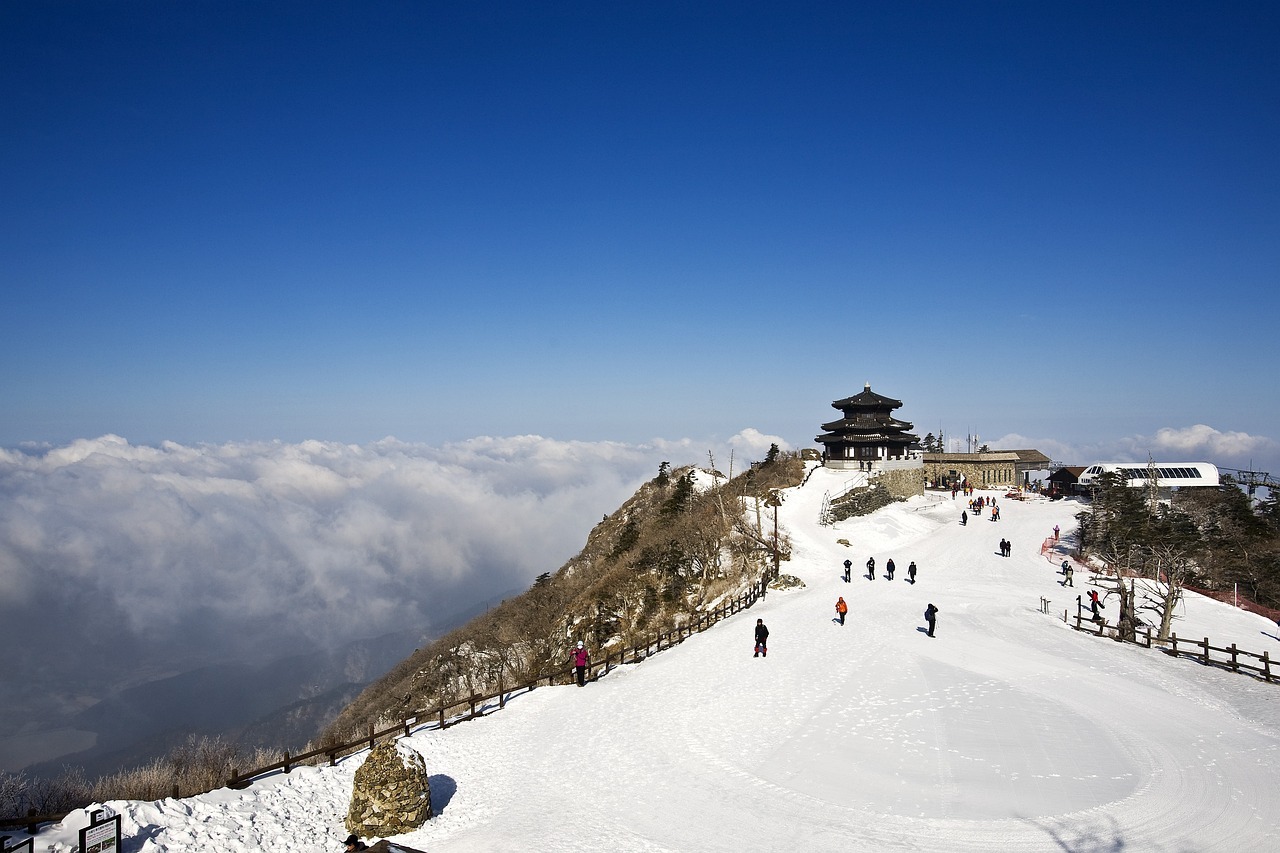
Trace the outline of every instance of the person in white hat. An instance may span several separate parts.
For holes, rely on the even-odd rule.
[[[583,642],[578,640],[576,648],[573,653],[573,659],[576,672],[578,686],[581,687],[585,685],[585,676],[589,658]]]

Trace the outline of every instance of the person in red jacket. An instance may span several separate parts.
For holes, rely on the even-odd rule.
[[[839,624],[843,626],[845,622],[845,617],[848,611],[848,607],[843,597],[839,597],[835,607],[838,616]]]

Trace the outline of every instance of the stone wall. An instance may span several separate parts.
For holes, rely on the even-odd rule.
[[[999,488],[1019,484],[1019,475],[1015,464],[1007,461],[999,461],[988,464],[949,461],[941,463],[926,463],[921,474],[922,479],[942,481],[950,477],[952,471],[965,478],[969,486],[976,488]]]
[[[921,466],[903,469],[887,470],[872,479],[872,483],[883,486],[894,497],[903,499],[923,494],[924,488],[925,471]]]

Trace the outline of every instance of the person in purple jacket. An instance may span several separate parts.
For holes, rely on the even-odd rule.
[[[583,641],[578,641],[576,648],[573,653],[573,660],[575,666],[578,686],[581,687],[585,685],[585,675],[589,659]]]

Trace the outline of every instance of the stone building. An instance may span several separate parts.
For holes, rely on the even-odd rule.
[[[1047,470],[1052,461],[1038,450],[1001,450],[978,453],[923,453],[924,476],[931,486],[946,488],[964,483],[975,488],[1001,488],[1021,485],[1025,483],[1032,472]]]

